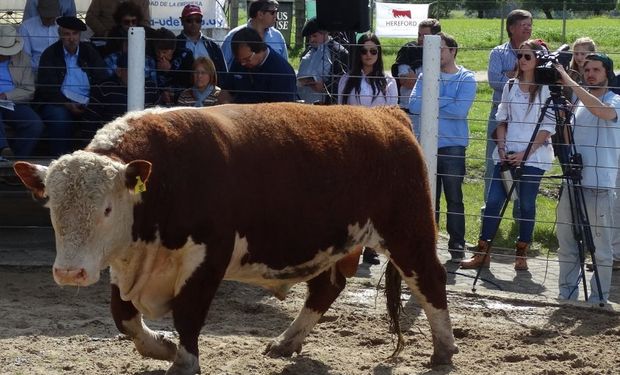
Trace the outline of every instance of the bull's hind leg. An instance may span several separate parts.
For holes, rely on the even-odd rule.
[[[312,279],[308,281],[308,292],[305,304],[297,317],[285,331],[271,342],[266,348],[265,353],[272,357],[289,357],[295,352],[300,353],[302,348],[303,341],[319,320],[339,295],[346,285],[346,280],[335,264],[334,266]]]
[[[417,249],[421,254],[414,258],[393,256],[392,260],[401,273],[404,280],[422,307],[430,324],[433,340],[434,351],[431,360],[432,365],[451,364],[453,354],[458,352],[453,333],[447,305],[446,284],[446,272],[436,256],[435,249],[427,251],[419,245]]]
[[[177,347],[175,343],[163,334],[150,330],[143,322],[142,315],[134,306],[131,302],[123,301],[120,297],[119,289],[115,284],[111,284],[111,311],[116,325],[120,332],[124,333],[131,338],[140,354],[146,357],[163,360],[173,361],[176,355]]]

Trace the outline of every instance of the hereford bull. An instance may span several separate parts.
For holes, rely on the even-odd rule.
[[[45,167],[22,162],[15,163],[15,171],[38,198],[46,198],[55,232],[57,253],[53,269],[54,280],[61,285],[87,286],[98,281],[101,270],[110,267],[112,316],[119,330],[133,339],[138,351],[145,356],[174,362],[166,374],[193,374],[199,371],[198,336],[220,281],[235,280],[265,287],[282,299],[292,284],[305,281],[309,289],[305,305],[291,325],[268,345],[266,353],[272,356],[289,356],[301,350],[303,340],[345,287],[346,280],[359,260],[359,245],[374,247],[389,259],[386,278],[387,303],[392,327],[398,338],[395,355],[402,349],[403,341],[398,321],[402,277],[423,307],[432,329],[434,351],[431,361],[436,364],[450,363],[456,349],[446,302],[446,274],[436,255],[436,234],[425,165],[407,116],[398,109],[281,104],[227,105],[208,108],[153,109],[126,115],[102,127],[85,150],[65,155]],[[142,317],[159,318],[170,311],[179,337],[179,344],[145,326]]]

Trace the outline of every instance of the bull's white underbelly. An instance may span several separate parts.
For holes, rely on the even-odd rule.
[[[170,301],[179,293],[186,282],[204,260],[208,250],[204,244],[196,244],[190,238],[182,249],[171,250],[164,248],[158,241],[149,244],[142,242],[134,243],[127,253],[127,258],[118,259],[111,263],[111,282],[118,286],[123,300],[132,302],[137,309],[149,319],[157,319],[170,311]],[[369,221],[361,227],[357,224],[348,227],[349,239],[347,249],[339,249],[335,253],[333,247],[318,249],[312,259],[301,264],[293,265],[277,270],[260,263],[242,263],[242,259],[248,254],[248,240],[236,233],[233,252],[223,279],[238,281],[261,286],[271,291],[279,298],[283,298],[291,285],[311,279],[333,265],[340,259],[360,245],[379,248],[383,238],[374,230],[372,223]],[[308,269],[316,270],[309,274]]]

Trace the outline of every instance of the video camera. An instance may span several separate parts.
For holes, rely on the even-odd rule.
[[[539,63],[535,69],[535,82],[538,84],[552,86],[556,85],[558,80],[561,78],[559,73],[554,66],[554,64],[561,64],[567,71],[572,57],[572,52],[567,52],[570,48],[569,44],[564,44],[551,54],[545,50],[534,51]]]

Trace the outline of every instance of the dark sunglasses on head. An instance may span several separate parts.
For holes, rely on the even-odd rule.
[[[202,18],[187,18],[184,20],[186,23],[190,23],[201,24],[202,22]]]
[[[364,55],[368,54],[369,53],[374,56],[378,54],[378,49],[372,48],[370,49],[364,48],[361,49],[361,54]]]
[[[533,57],[532,55],[528,54],[526,54],[518,53],[517,56],[518,59],[525,58],[526,61],[530,61]]]

